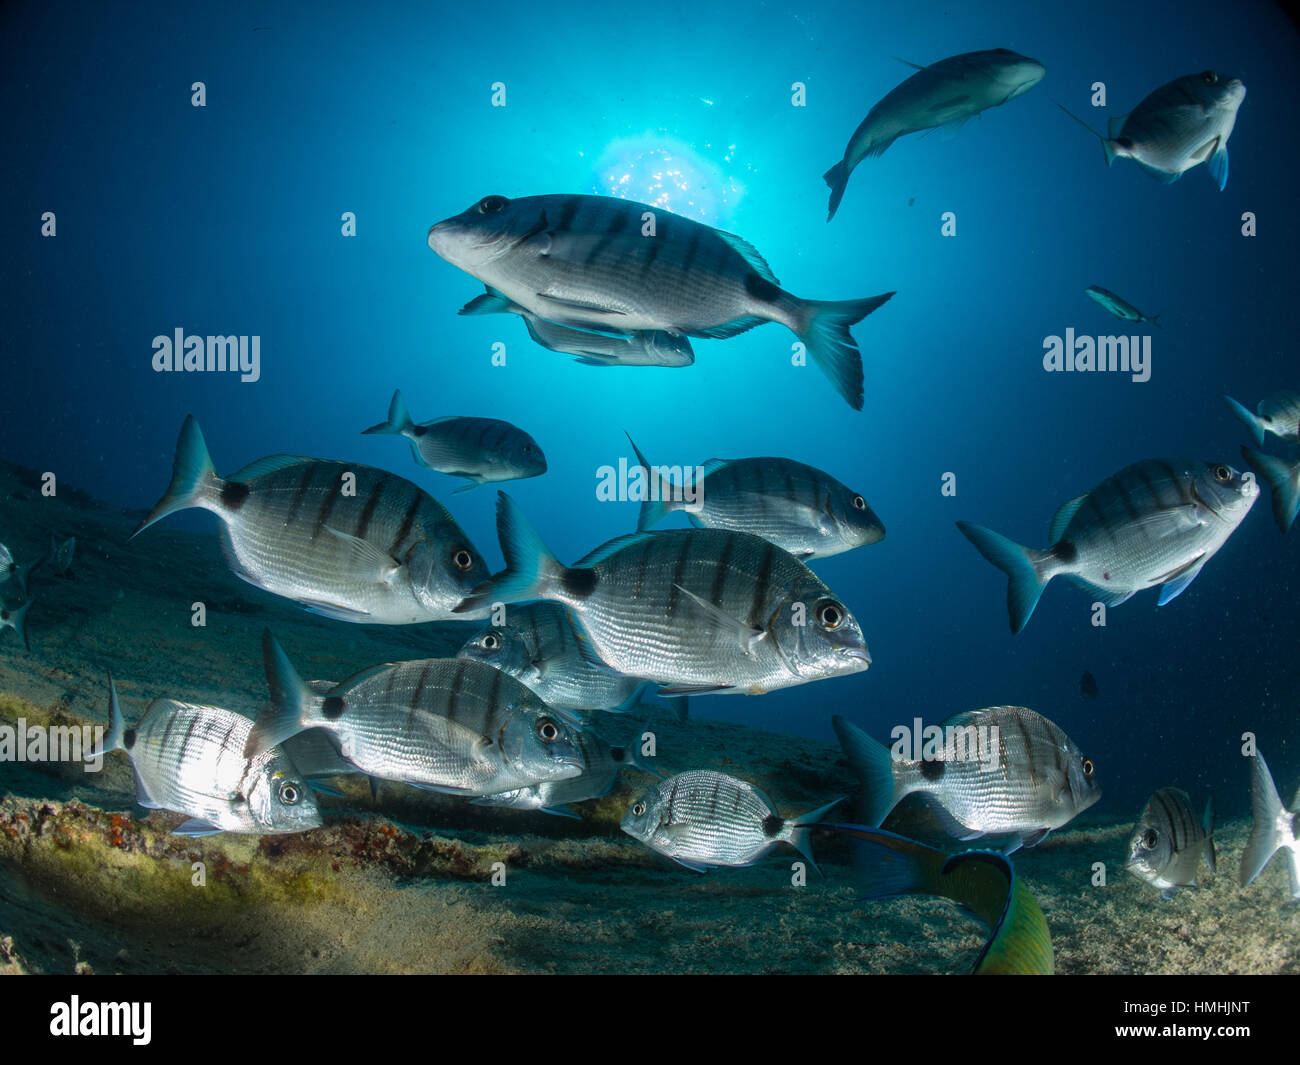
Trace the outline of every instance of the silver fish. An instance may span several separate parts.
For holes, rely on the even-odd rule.
[[[532,339],[541,346],[555,352],[574,355],[578,363],[597,366],[653,366],[678,367],[694,364],[694,353],[689,341],[683,336],[662,330],[623,334],[576,329],[544,320],[490,288],[486,294],[478,297],[460,310],[459,315],[511,313],[522,318]]]
[[[1082,586],[1108,606],[1119,605],[1141,590],[1163,584],[1158,604],[1163,606],[1181,594],[1234,531],[1258,498],[1258,485],[1229,466],[1188,459],[1150,459],[1124,468],[1085,494],[1060,506],[1049,530],[1050,547],[1040,550],[1024,547],[988,529],[960,520],[956,525],[986,559],[1008,574],[1008,607],[1012,633],[1019,633],[1027,622],[1048,582],[1059,575]]]
[[[30,651],[30,644],[26,627],[26,615],[34,600],[29,598],[18,606],[12,608],[0,601],[0,632],[7,628],[12,628],[27,650]]]
[[[488,575],[488,566],[447,510],[412,483],[388,472],[361,465],[280,455],[258,460],[224,480],[216,475],[199,426],[190,415],[180,433],[171,484],[161,500],[135,530],[133,537],[169,514],[194,507],[210,510],[222,519],[222,546],[233,572],[246,581],[325,616],[357,623],[404,625],[448,618],[467,593]]]
[[[1007,834],[1014,837],[1006,851],[1037,845],[1052,830],[1062,827],[1101,798],[1093,763],[1057,724],[1025,707],[1005,706],[958,713],[945,720],[920,754],[900,741],[891,751],[838,714],[831,720],[851,766],[861,780],[865,823],[877,828],[907,794],[924,794],[951,834],[966,841],[988,834]]]
[[[1257,752],[1252,758],[1252,829],[1241,860],[1239,881],[1242,888],[1253,882],[1271,859],[1279,851],[1286,851],[1291,894],[1293,898],[1300,899],[1300,818],[1295,811],[1300,810],[1300,790],[1296,795],[1290,811],[1283,807],[1271,774],[1263,756]]]
[[[1090,286],[1084,290],[1087,295],[1113,315],[1121,320],[1137,322],[1148,322],[1159,327],[1159,315],[1147,316],[1123,298],[1108,290],[1099,286]]]
[[[794,331],[812,359],[854,409],[863,407],[863,378],[860,352],[848,329],[887,301],[893,292],[862,300],[826,302],[804,300],[785,292],[760,254],[743,239],[661,209],[616,198],[582,195],[549,195],[509,199],[495,194],[429,229],[430,249],[537,317],[568,327],[621,334],[661,330],[693,337],[726,338],[772,320]]]
[[[11,580],[17,587],[22,598],[28,597],[29,576],[47,561],[48,555],[24,566],[18,563],[6,545],[0,543],[0,585]]]
[[[1300,443],[1300,390],[1284,390],[1273,394],[1258,403],[1257,412],[1253,412],[1229,396],[1224,397],[1229,407],[1251,431],[1257,446],[1263,446],[1266,433],[1270,433],[1286,443]]]
[[[303,682],[268,631],[262,640],[272,706],[260,714],[247,738],[246,751],[251,757],[311,727],[331,732],[343,759],[370,776],[463,796],[491,794],[580,774],[584,767],[574,725],[509,676],[484,664],[461,659],[427,659],[377,666],[352,676],[324,697]]]
[[[154,699],[133,729],[127,729],[110,674],[110,731],[99,754],[118,749],[127,752],[135,776],[138,802],[149,809],[165,809],[189,816],[174,832],[182,835],[205,836],[224,831],[254,834],[278,834],[305,831],[323,823],[314,796],[284,751],[275,745],[248,759],[243,750],[253,723],[243,715],[220,708],[187,704],[168,699]]]
[[[816,868],[809,840],[809,826],[818,822],[843,799],[838,799],[795,820],[781,818],[772,802],[754,785],[718,772],[700,770],[681,773],[646,789],[631,802],[620,829],[650,848],[699,873],[711,866],[739,867],[753,864],[778,843],[789,843]]]
[[[863,497],[821,470],[785,458],[710,459],[702,465],[698,484],[684,474],[681,484],[665,479],[660,468],[652,466],[628,436],[649,483],[638,519],[638,531],[643,531],[675,512],[684,511],[692,526],[746,532],[763,537],[802,560],[827,557],[883,540],[885,528]]]
[[[611,541],[569,568],[559,564],[506,493],[499,493],[498,532],[507,567],[463,604],[469,610],[499,601],[555,600],[572,609],[597,658],[619,672],[660,682],[661,694],[728,693],[756,694],[866,669],[871,662],[859,625],[851,613],[807,566],[780,548],[753,534],[701,529],[638,533]]]
[[[1227,143],[1235,124],[1237,112],[1247,93],[1240,79],[1222,77],[1211,69],[1201,73],[1184,76],[1151,92],[1130,114],[1109,119],[1108,136],[1102,137],[1078,117],[1065,111],[1102,141],[1108,167],[1118,158],[1132,158],[1145,173],[1166,184],[1175,181],[1188,170],[1204,162],[1221,192],[1226,186],[1229,170]]]
[[[415,463],[438,472],[467,478],[469,483],[455,491],[462,491],[484,483],[535,477],[547,472],[547,464],[543,452],[531,435],[507,422],[492,418],[448,416],[417,424],[412,420],[399,391],[394,392],[386,421],[364,430],[362,434],[387,434],[404,436],[409,440]]]
[[[1241,449],[1243,456],[1258,476],[1270,485],[1272,508],[1276,522],[1283,533],[1288,532],[1300,509],[1300,460],[1287,460],[1264,454],[1243,445]]]
[[[1139,878],[1160,888],[1165,899],[1172,899],[1179,887],[1197,886],[1197,874],[1202,853],[1211,872],[1216,871],[1216,856],[1213,841],[1214,814],[1212,798],[1208,801],[1202,821],[1197,823],[1188,794],[1178,788],[1160,788],[1149,800],[1130,839],[1126,867]]]
[[[917,71],[876,103],[851,137],[842,159],[823,176],[831,190],[828,221],[834,218],[850,175],[863,158],[880,156],[900,136],[945,125],[959,126],[982,111],[999,106],[1029,91],[1044,78],[1046,71],[1042,64],[1004,48],[956,55],[927,66],[907,63]]]
[[[51,558],[55,574],[59,576],[64,576],[68,575],[74,557],[76,542],[75,537],[69,537],[62,541],[57,541],[51,533],[51,543],[48,556]]]

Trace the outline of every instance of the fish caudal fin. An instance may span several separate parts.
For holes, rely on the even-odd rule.
[[[894,771],[894,763],[889,750],[842,716],[836,715],[832,717],[832,724],[851,767],[863,786],[858,799],[858,815],[871,827],[879,827],[906,793],[899,786]]]
[[[1206,833],[1205,857],[1211,872],[1217,872],[1217,859],[1213,836],[1215,819],[1213,795],[1208,798],[1203,818],[1203,827]]]
[[[195,507],[215,507],[224,483],[217,475],[197,421],[189,414],[183,424],[178,440],[174,461],[172,478],[166,493],[131,534],[132,539],[151,525],[174,512]]]
[[[110,670],[108,674],[110,723],[107,734],[103,737],[102,745],[89,756],[92,760],[99,758],[111,751],[126,749],[125,739],[126,731],[125,721],[120,706],[112,674]]]
[[[26,616],[34,600],[29,598],[20,606],[10,611],[3,611],[3,619],[0,623],[0,631],[5,627],[12,627],[26,650],[31,651],[26,625]]]
[[[863,408],[863,371],[860,351],[848,328],[887,302],[895,293],[891,292],[865,299],[846,301],[800,301],[800,308],[804,316],[804,325],[796,333],[817,366],[828,378],[842,397],[856,410]]]
[[[816,863],[811,846],[811,827],[820,824],[828,813],[843,802],[845,797],[841,796],[820,808],[809,812],[792,821],[787,823],[785,838],[807,861],[812,868],[821,874],[821,870]]]
[[[404,435],[414,430],[414,424],[401,396],[400,390],[395,390],[390,404],[387,420],[364,430],[362,435],[371,434]]]
[[[1257,446],[1263,446],[1266,428],[1262,418],[1231,397],[1225,395],[1224,398],[1229,408],[1249,429]]]
[[[1115,159],[1118,155],[1114,141],[1099,133],[1086,122],[1074,114],[1062,105],[1057,103],[1058,107],[1068,116],[1099,140],[1103,148],[1108,168],[1112,166]]]
[[[1007,601],[1011,630],[1014,635],[1022,630],[1032,614],[1050,576],[1044,579],[1038,565],[1045,559],[1051,557],[1051,552],[1040,552],[1024,547],[993,531],[973,523],[957,521],[958,528],[985,558],[1004,572],[1008,578],[1008,590]]]
[[[1284,533],[1288,531],[1300,510],[1300,461],[1291,462],[1241,446],[1243,456],[1253,469],[1269,484],[1272,495],[1272,504],[1275,520]]]
[[[655,525],[675,509],[680,509],[671,498],[673,491],[665,492],[659,474],[642,453],[629,434],[625,433],[640,465],[646,472],[647,481],[645,497],[642,501],[638,517],[637,532],[643,531]]]
[[[313,706],[320,699],[301,678],[270,631],[265,629],[262,640],[265,670],[272,704],[262,711],[254,722],[247,739],[244,752],[246,759],[264,753],[306,729]]]
[[[837,163],[824,174],[824,180],[830,189],[830,195],[827,221],[830,222],[836,214],[845,191],[850,171],[843,159]]]
[[[1251,791],[1253,822],[1250,834],[1241,858],[1239,873],[1239,883],[1243,888],[1254,881],[1283,843],[1279,837],[1278,822],[1284,808],[1270,772],[1262,754],[1256,753],[1251,759]]]
[[[504,492],[498,492],[497,527],[501,549],[506,561],[506,569],[482,584],[453,609],[453,613],[467,613],[498,602],[518,602],[550,597],[546,594],[554,583],[562,580],[567,570],[550,551],[512,498]]]

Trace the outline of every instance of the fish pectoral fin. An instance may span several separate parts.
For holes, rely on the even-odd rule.
[[[365,577],[374,576],[381,583],[390,584],[401,567],[400,563],[387,553],[368,541],[325,525],[324,530],[344,546],[349,564],[355,567],[359,575]]]
[[[1229,168],[1229,158],[1226,143],[1220,143],[1208,162],[1208,167],[1211,177],[1216,183],[1220,191],[1224,191],[1228,180]]]
[[[352,622],[362,622],[371,617],[369,612],[327,602],[308,599],[297,599],[299,605],[308,610],[319,615],[337,620]]]
[[[924,66],[916,64],[910,61],[894,56],[895,61],[899,62],[918,71],[926,69]]]
[[[537,297],[545,302],[573,310],[590,311],[610,315],[626,316],[626,312],[617,308],[604,305],[594,301],[587,301],[555,296],[538,291]]]
[[[679,858],[673,857],[673,860],[685,868],[694,872],[702,874],[707,873],[708,867],[702,864]]]
[[[1050,834],[1052,828],[1044,828],[1023,836],[1023,846],[1027,848],[1033,847],[1039,844]]]
[[[657,695],[666,697],[700,695],[714,693],[730,692],[734,690],[734,686],[722,684],[716,685],[699,685],[678,684],[659,687],[656,691]]]
[[[222,829],[208,822],[198,818],[192,818],[185,821],[174,829],[172,834],[196,838],[211,836],[220,833]]]
[[[571,807],[566,804],[561,806],[547,807],[541,807],[540,812],[550,815],[573,819],[577,820],[581,820],[580,815],[574,811]]]
[[[734,618],[719,607],[711,603],[680,585],[673,585],[703,613],[711,619],[724,631],[729,631],[734,633],[741,648],[747,656],[753,657],[760,643],[767,635],[765,631],[757,629],[741,620]]]
[[[1207,559],[1204,553],[1183,566],[1159,579],[1162,587],[1157,606],[1164,606],[1183,592],[1192,582],[1200,572]]]
[[[1220,141],[1220,136],[1216,136],[1206,142],[1193,152],[1190,158],[1197,163],[1201,163],[1207,161],[1218,149]]]

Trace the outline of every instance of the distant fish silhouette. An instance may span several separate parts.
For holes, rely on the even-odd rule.
[[[1082,674],[1080,682],[1080,692],[1084,699],[1091,701],[1096,699],[1099,693],[1099,689],[1096,679],[1090,672],[1085,670]]]

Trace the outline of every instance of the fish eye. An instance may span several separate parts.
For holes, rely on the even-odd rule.
[[[1216,72],[1212,70],[1207,70],[1202,75],[1203,81],[1207,84],[1214,85],[1218,80],[1218,76]]]
[[[1149,828],[1143,835],[1140,842],[1143,847],[1148,850],[1154,849],[1158,840],[1158,835],[1155,830]]]
[[[1225,483],[1231,480],[1232,470],[1224,464],[1219,464],[1214,468],[1213,473],[1214,477],[1219,481]]]
[[[501,212],[507,205],[509,201],[504,197],[497,195],[491,195],[481,200],[477,206],[477,210],[483,214],[495,214]]]
[[[501,643],[498,637],[493,633],[488,633],[483,636],[481,643],[484,649],[491,651],[498,649]]]
[[[284,805],[292,806],[298,804],[301,800],[302,794],[297,785],[289,781],[285,781],[280,785],[278,793],[279,799]]]
[[[817,609],[817,619],[822,627],[832,631],[838,628],[844,621],[844,612],[840,606],[833,602],[825,602]]]
[[[631,811],[633,815],[639,817],[645,814],[646,808],[646,804],[642,801],[636,801],[632,806]]]
[[[866,503],[864,498],[860,495],[855,495],[852,500],[852,504],[854,508],[861,511],[866,509]]]
[[[1095,765],[1091,759],[1086,757],[1081,761],[1081,766],[1085,779],[1091,779],[1095,771]]]
[[[473,564],[473,559],[470,553],[464,549],[460,549],[453,555],[452,560],[455,566],[459,569],[463,571],[470,569]]]
[[[560,731],[555,722],[548,718],[543,718],[538,722],[536,730],[538,736],[544,741],[548,743],[556,741],[560,736]]]

